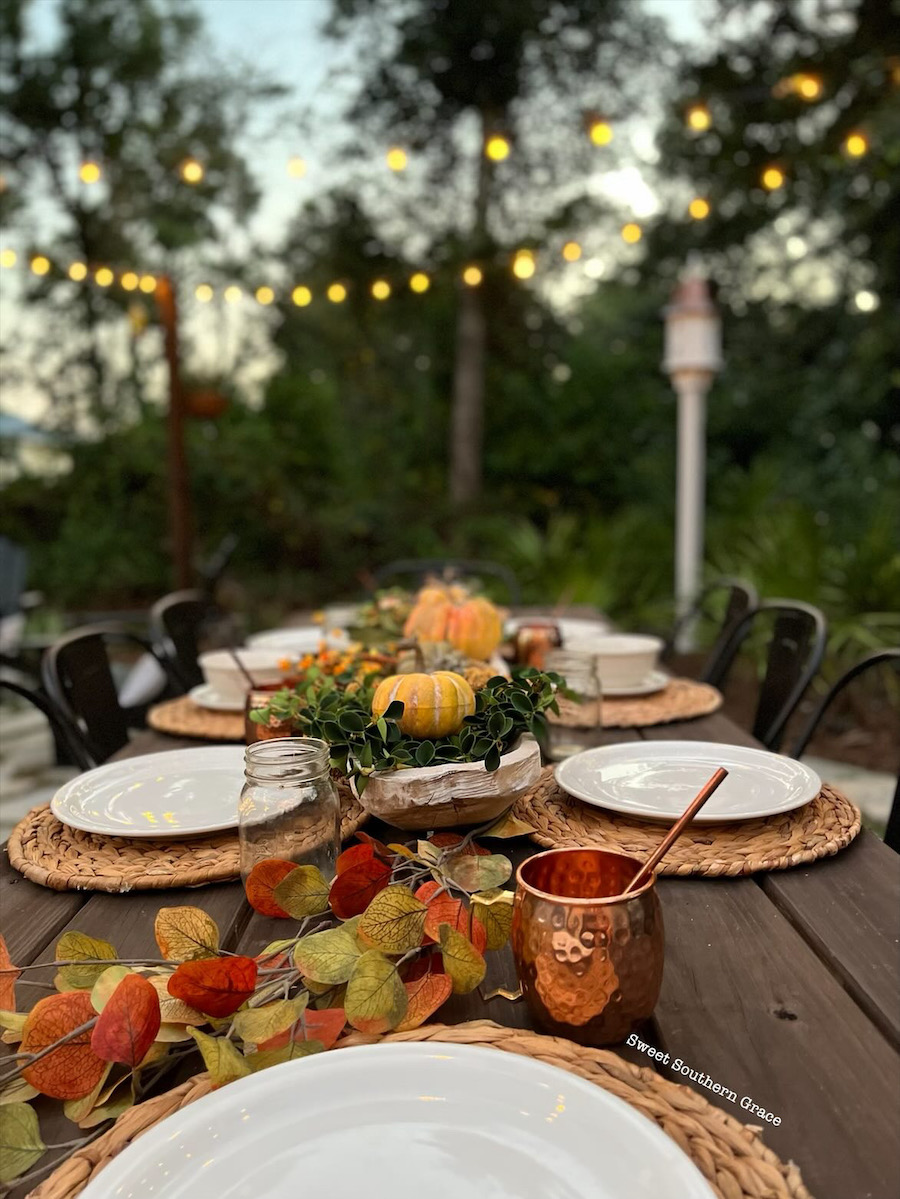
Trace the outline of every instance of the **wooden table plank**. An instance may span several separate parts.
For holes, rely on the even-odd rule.
[[[789,871],[769,872],[758,879],[764,892],[806,940],[854,999],[893,1044],[900,1048],[900,856],[865,829],[857,840],[835,857]]]
[[[686,1077],[646,1059],[668,1077],[687,1083],[745,1123],[763,1125],[766,1143],[784,1158],[796,1160],[814,1199],[895,1199],[900,1145],[897,1086],[900,1059],[864,1013],[752,880],[662,880],[659,889],[664,909],[667,949],[665,977],[655,1020],[666,1052],[736,1093],[738,1101],[747,1096],[783,1121],[777,1128]]]
[[[676,721],[642,728],[638,730],[642,738],[650,741],[669,740],[713,741],[726,744],[743,745],[760,748],[760,743],[749,733],[742,729],[720,711],[707,716],[683,721]]]
[[[11,866],[5,849],[0,859],[0,930],[5,938],[12,960],[19,965],[29,965],[40,953],[48,942],[54,939],[82,907],[90,895],[84,892],[55,892],[31,882]]]

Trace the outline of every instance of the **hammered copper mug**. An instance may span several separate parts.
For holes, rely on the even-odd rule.
[[[548,1031],[586,1045],[599,1046],[620,1042],[652,1014],[659,995],[664,962],[664,933],[655,875],[631,895],[622,894],[642,864],[638,859],[596,848],[574,848],[548,851],[531,857],[518,868],[512,931],[512,946],[521,987],[535,1019]]]

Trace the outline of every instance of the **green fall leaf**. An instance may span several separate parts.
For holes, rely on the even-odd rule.
[[[307,1007],[308,995],[304,993],[295,998],[275,1001],[260,1007],[251,1008],[238,1012],[234,1018],[235,1030],[243,1041],[255,1044],[262,1042],[291,1027],[300,1017]]]
[[[373,1034],[383,1033],[396,1026],[404,1017],[408,1003],[408,997],[395,964],[383,954],[375,950],[369,950],[360,957],[348,982],[344,1006],[347,1019],[352,1026],[360,1031]]]
[[[104,963],[116,959],[118,955],[114,947],[108,942],[74,931],[70,931],[63,934],[57,943],[54,957],[59,961],[89,962],[91,958],[101,960],[83,965],[61,965],[54,981],[59,990],[89,990],[107,967]]]
[[[472,895],[472,904],[475,917],[479,919],[485,929],[487,937],[486,950],[496,950],[502,947],[508,940],[512,924],[514,895],[512,891],[495,888]]]
[[[294,950],[294,963],[301,974],[316,982],[332,985],[348,981],[362,953],[356,934],[358,921],[355,919],[335,928],[312,934],[301,939]]]
[[[47,1149],[41,1138],[37,1114],[27,1103],[16,1102],[0,1106],[0,1182],[7,1183],[29,1170],[40,1158]]]
[[[485,856],[460,854],[451,858],[444,866],[444,871],[449,878],[470,893],[483,891],[499,887],[509,879],[512,873],[512,864],[506,856],[494,854]]]
[[[454,994],[466,994],[475,989],[483,980],[486,970],[486,964],[483,957],[468,938],[448,924],[441,924],[439,930],[439,940],[445,972],[451,977]]]
[[[300,919],[327,911],[330,885],[320,870],[312,865],[301,865],[292,871],[274,888],[273,895],[274,901],[293,918]]]
[[[105,969],[95,982],[91,991],[91,1001],[95,1011],[100,1013],[120,983],[125,977],[133,972],[130,968],[122,965],[115,965]]]
[[[427,905],[417,898],[408,887],[401,885],[391,885],[376,895],[360,918],[358,929],[359,938],[367,947],[391,954],[401,954],[421,944],[427,910]]]
[[[213,1037],[193,1027],[187,1030],[198,1045],[206,1068],[215,1087],[222,1086],[238,1078],[245,1077],[251,1073],[247,1059],[240,1054],[233,1042],[224,1037]]]

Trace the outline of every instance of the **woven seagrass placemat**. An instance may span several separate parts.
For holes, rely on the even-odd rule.
[[[245,722],[243,712],[214,711],[196,704],[186,695],[153,706],[148,712],[147,722],[154,730],[176,736],[209,739],[217,741],[243,741],[245,736]]]
[[[182,840],[168,838],[157,840],[99,836],[65,826],[52,815],[48,804],[33,808],[12,832],[8,845],[10,863],[31,881],[55,890],[94,890],[117,893],[144,889],[164,889],[199,886],[235,879],[240,875],[238,838],[236,830]],[[346,839],[362,825],[367,815],[343,781],[337,785],[341,800],[341,838]]]
[[[722,705],[722,696],[717,689],[708,684],[689,679],[673,678],[659,691],[649,695],[634,697],[603,697],[601,707],[601,723],[603,728],[644,727],[675,721],[681,721],[710,715]],[[558,701],[560,709],[559,717],[550,714],[549,720],[567,727],[589,727],[595,722],[596,714],[595,704],[582,705],[561,697]]]
[[[693,1161],[720,1199],[812,1199],[795,1164],[782,1162],[764,1143],[759,1131],[742,1123],[687,1086],[668,1081],[650,1068],[631,1065],[610,1051],[581,1047],[565,1039],[500,1026],[490,1021],[475,1021],[453,1026],[437,1024],[376,1038],[353,1034],[338,1045],[336,1049],[375,1042],[430,1042],[480,1046],[531,1057],[572,1073],[595,1084],[634,1107],[672,1138]],[[185,1083],[122,1114],[110,1130],[72,1156],[30,1194],[29,1199],[74,1199],[120,1151],[162,1120],[212,1091],[207,1075],[197,1075]]]
[[[851,843],[861,830],[861,812],[835,788],[826,784],[817,797],[796,811],[754,820],[696,825],[686,830],[667,854],[658,870],[661,875],[728,877],[792,867],[835,854]],[[585,804],[564,792],[555,781],[552,767],[546,767],[534,787],[517,800],[513,813],[536,829],[531,838],[543,847],[596,846],[644,858],[657,846],[668,826],[661,823],[641,821]]]

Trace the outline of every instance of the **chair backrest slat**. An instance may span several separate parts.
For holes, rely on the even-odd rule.
[[[168,656],[179,679],[186,690],[203,683],[203,676],[198,663],[201,629],[209,613],[210,605],[202,592],[195,590],[185,590],[166,595],[151,608],[151,629],[156,647]]]

